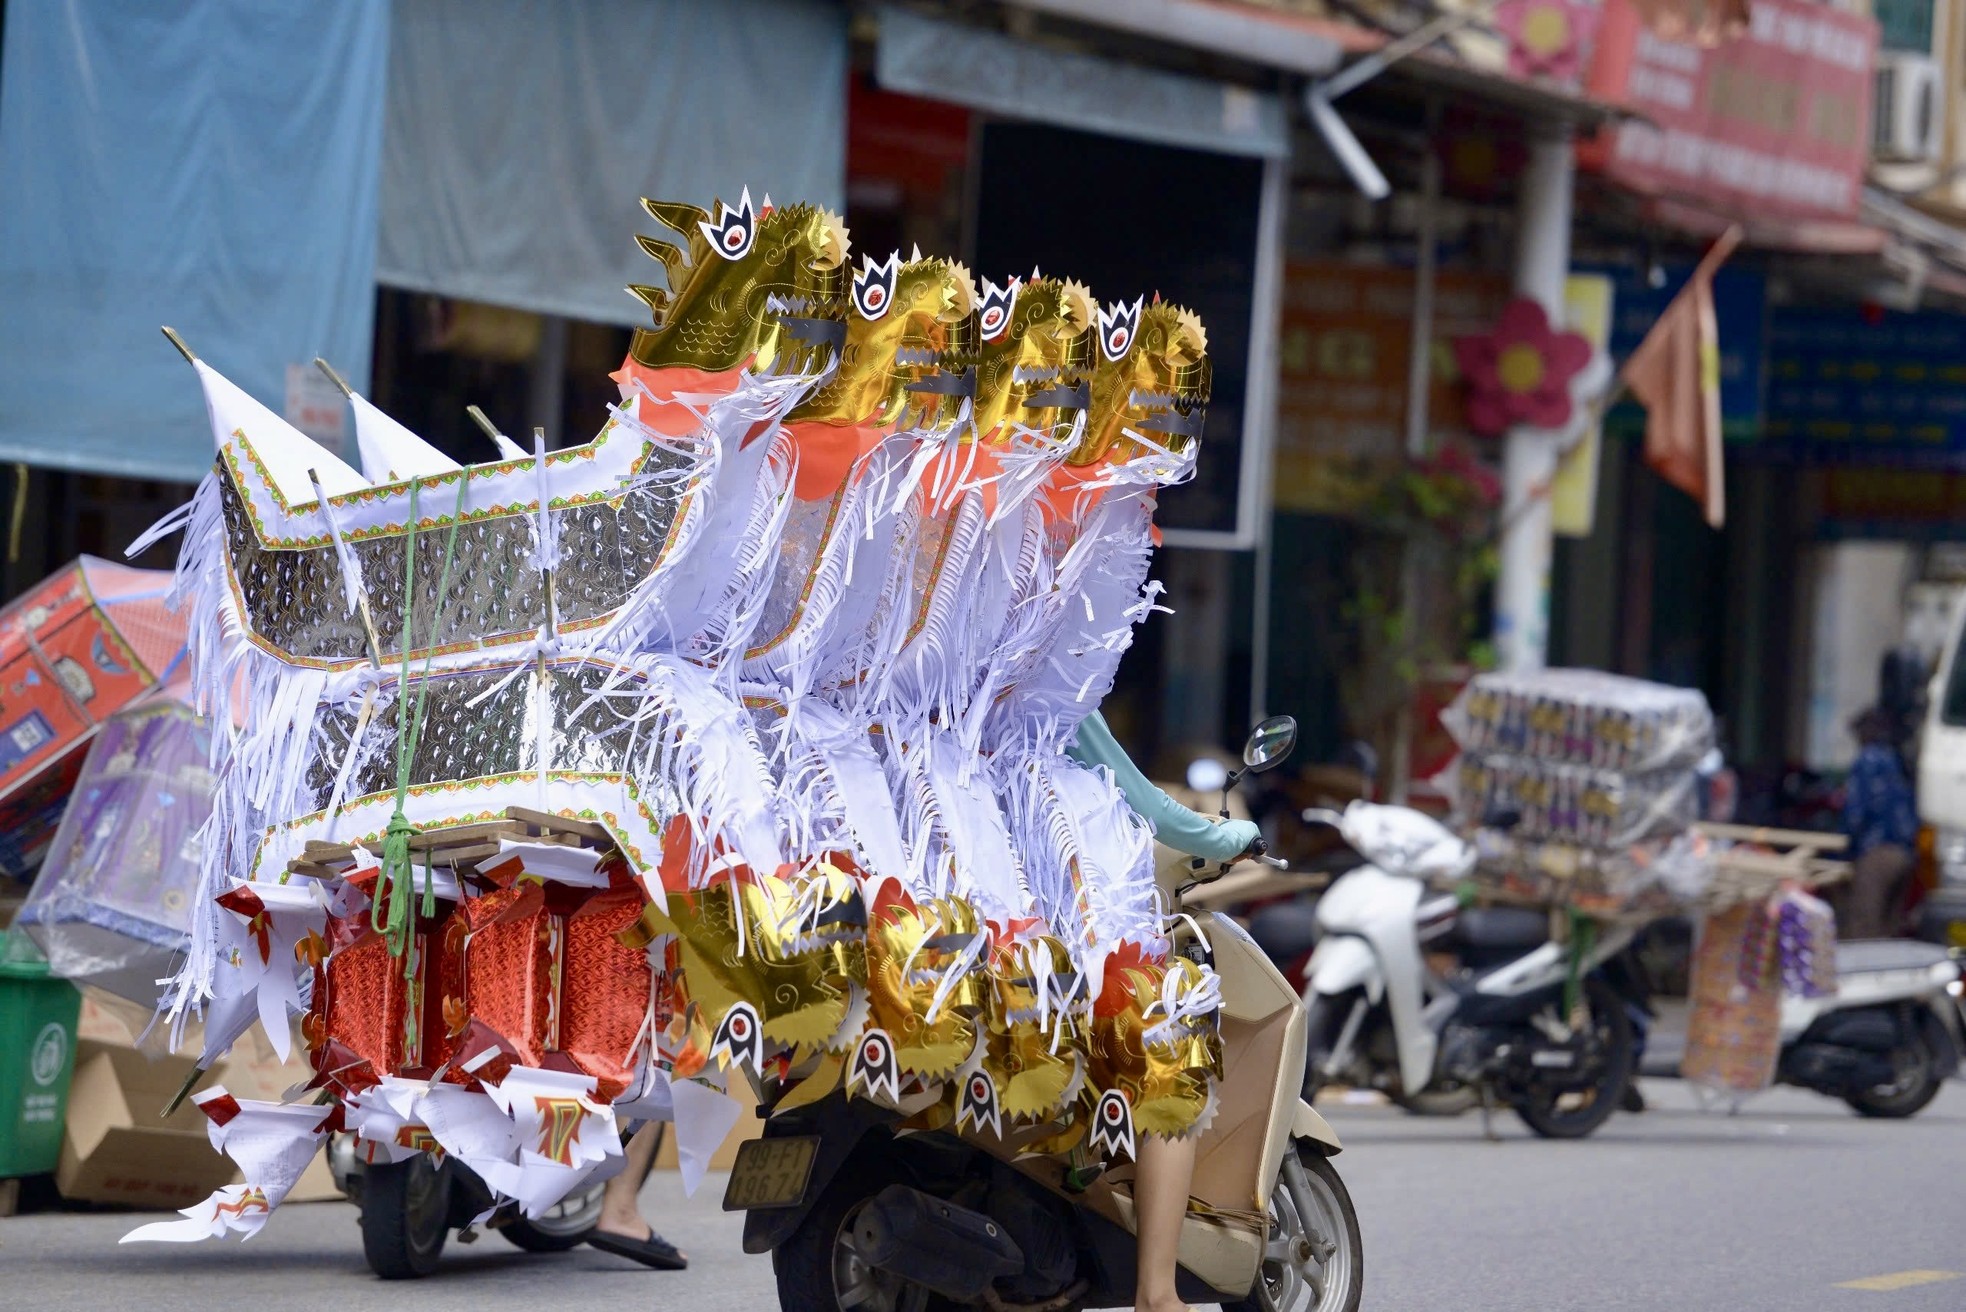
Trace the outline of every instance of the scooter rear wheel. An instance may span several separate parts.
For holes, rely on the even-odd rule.
[[[837,1177],[792,1235],[771,1253],[781,1312],[927,1312],[931,1305],[931,1292],[860,1260],[852,1244],[852,1228],[861,1207],[897,1178],[885,1161],[875,1159]]]
[[[522,1250],[538,1253],[568,1251],[584,1242],[597,1223],[601,1214],[605,1184],[595,1184],[564,1199],[538,1218],[517,1217],[498,1228],[498,1233],[509,1242]]]
[[[1595,1132],[1619,1107],[1636,1068],[1636,1049],[1632,1025],[1621,998],[1607,985],[1595,978],[1585,981],[1584,992],[1594,1031],[1596,1065],[1588,1088],[1561,1092],[1552,1087],[1536,1089],[1512,1101],[1516,1112],[1532,1131],[1541,1137],[1563,1139],[1583,1138]]]
[[[361,1200],[361,1227],[365,1257],[376,1276],[386,1280],[415,1279],[435,1271],[447,1240],[452,1177],[448,1162],[440,1166],[422,1153],[401,1163],[372,1165],[366,1171]]]
[[[1862,1116],[1883,1119],[1901,1119],[1916,1115],[1936,1097],[1944,1081],[1940,1068],[1940,1056],[1934,1052],[1932,1039],[1921,1027],[1915,1031],[1911,1041],[1893,1053],[1893,1064],[1897,1077],[1892,1083],[1845,1096],[1845,1101]]]

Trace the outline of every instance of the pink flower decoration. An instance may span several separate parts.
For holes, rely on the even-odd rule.
[[[1541,305],[1524,297],[1506,306],[1490,334],[1459,337],[1453,342],[1456,360],[1469,388],[1466,409],[1470,429],[1483,436],[1497,436],[1514,424],[1556,429],[1569,422],[1573,406],[1570,389],[1573,378],[1590,364],[1594,349],[1581,334],[1553,330]]]
[[[1509,73],[1522,78],[1542,77],[1573,84],[1579,80],[1583,55],[1595,34],[1601,10],[1580,0],[1502,0],[1492,15],[1497,31],[1507,40]]]

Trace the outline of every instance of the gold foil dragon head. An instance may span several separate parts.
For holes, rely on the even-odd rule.
[[[1072,1002],[1078,979],[1063,942],[1046,935],[1019,941],[998,952],[991,972],[995,983],[985,1064],[999,1091],[1004,1115],[1019,1120],[1045,1120],[1060,1114],[1081,1089],[1084,1071],[1079,1054],[1079,1019]]]
[[[1130,305],[1115,303],[1099,310],[1098,342],[1100,357],[1093,371],[1087,430],[1069,462],[1085,466],[1103,458],[1121,464],[1158,446],[1179,454],[1199,437],[1210,388],[1211,373],[1205,329],[1194,312],[1159,299],[1149,305],[1138,299]]]
[[[641,248],[664,266],[668,288],[634,285],[628,289],[650,307],[655,327],[636,331],[631,347],[631,358],[648,368],[683,367],[717,373],[748,364],[758,372],[794,372],[819,368],[840,348],[846,309],[847,232],[837,215],[808,204],[754,209],[747,188],[736,208],[718,200],[718,218],[691,204],[642,200],[648,214],[686,240],[687,247],[639,234]]]
[[[984,439],[1004,435],[1012,422],[1044,432],[1069,421],[1088,404],[1087,380],[1092,364],[1094,303],[1088,290],[1078,282],[1036,277],[1029,284],[1013,277],[1003,288],[985,280],[978,316],[981,345],[974,412],[976,430]]]
[[[1099,1089],[1122,1091],[1130,1101],[1133,1126],[1140,1131],[1167,1137],[1182,1137],[1199,1126],[1211,1107],[1213,1085],[1222,1070],[1221,1044],[1212,1011],[1184,1017],[1182,1004],[1204,987],[1206,977],[1197,964],[1177,955],[1163,965],[1148,962],[1108,961],[1105,984],[1097,1003],[1089,1053],[1090,1076]]]
[[[872,1024],[890,1035],[901,1071],[933,1078],[947,1077],[973,1054],[976,1043],[976,1021],[988,1001],[983,932],[973,908],[960,899],[939,899],[918,905],[890,883],[874,903],[867,936],[867,980]]]
[[[868,255],[852,281],[853,311],[848,317],[838,373],[789,415],[788,419],[846,424],[876,423],[886,427],[934,427],[954,420],[974,388],[977,341],[977,295],[968,271],[957,261],[916,256],[904,264],[897,252],[879,264]]]
[[[752,1008],[765,1041],[809,1053],[833,1043],[852,1005],[851,987],[866,979],[865,914],[857,885],[844,873],[822,864],[799,886],[775,876],[748,876],[685,892],[669,892],[667,911],[645,908],[637,936],[644,942],[659,934],[675,934],[689,998],[701,1007],[709,1024],[717,1029],[739,1004]]]

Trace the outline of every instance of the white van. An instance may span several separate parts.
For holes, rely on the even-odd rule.
[[[1920,936],[1966,948],[1966,660],[1962,660],[1962,624],[1966,624],[1966,608],[1962,608],[1961,623],[1955,623],[1932,680],[1918,757],[1917,806],[1920,820],[1934,830],[1933,854],[1940,883],[1921,908]]]

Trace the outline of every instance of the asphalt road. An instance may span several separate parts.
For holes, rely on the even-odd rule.
[[[1333,1105],[1326,1110],[1348,1146],[1338,1163],[1355,1196],[1366,1238],[1367,1308],[1382,1312],[1516,1312],[1567,1309],[1713,1309],[1717,1312],[1927,1312],[1966,1309],[1966,1085],[1955,1082],[1922,1115],[1906,1123],[1865,1122],[1832,1101],[1786,1089],[1762,1096],[1737,1115],[1698,1110],[1689,1088],[1675,1081],[1647,1080],[1651,1112],[1617,1116],[1596,1138],[1578,1143],[1537,1142],[1508,1114],[1496,1118],[1502,1143],[1484,1141],[1477,1116],[1423,1121],[1382,1106]],[[251,1243],[117,1247],[115,1239],[144,1217],[50,1212],[0,1221],[0,1309],[212,1312],[216,1309],[457,1312],[662,1308],[753,1312],[775,1301],[769,1261],[739,1253],[737,1219],[718,1210],[722,1180],[710,1178],[694,1202],[682,1199],[676,1175],[658,1174],[645,1196],[645,1211],[693,1257],[686,1273],[651,1273],[588,1248],[548,1257],[522,1254],[494,1236],[450,1252],[439,1275],[412,1288],[375,1281],[364,1268],[353,1209],[342,1203],[283,1208]],[[1884,1288],[1838,1287],[1867,1279]]]

